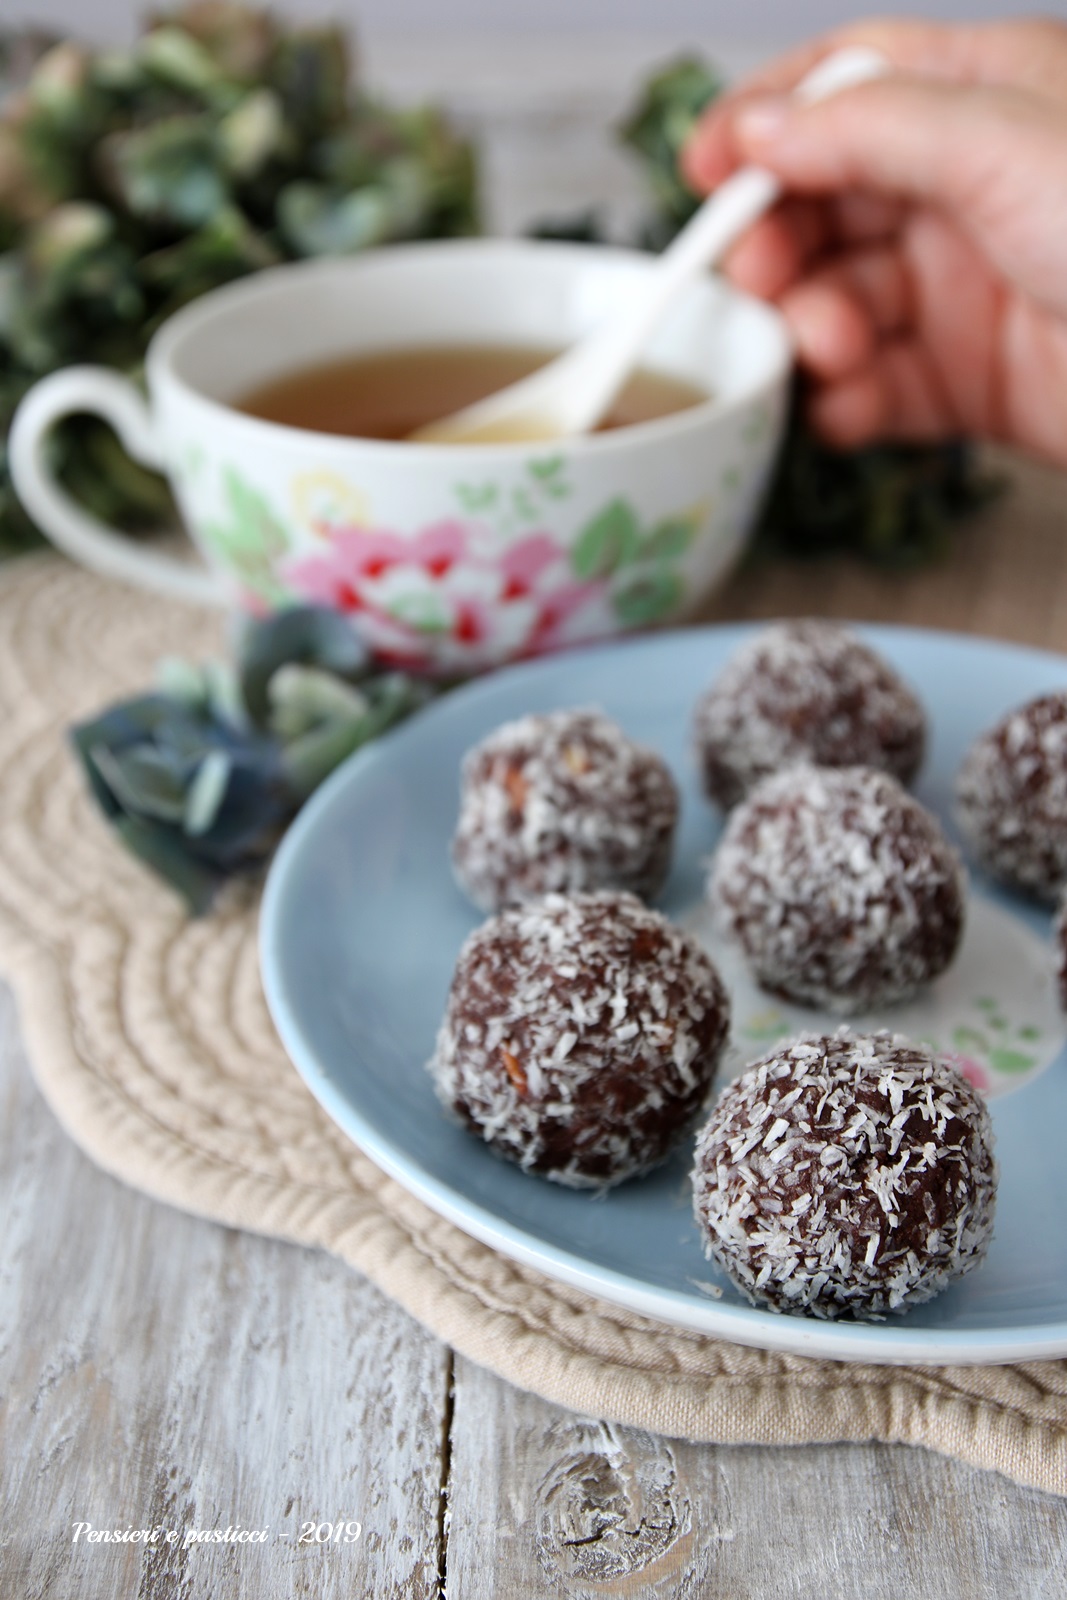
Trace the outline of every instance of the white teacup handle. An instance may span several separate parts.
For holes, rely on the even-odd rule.
[[[51,427],[68,415],[87,412],[98,415],[113,426],[129,455],[148,468],[162,472],[164,464],[149,409],[140,392],[129,380],[103,367],[71,366],[44,378],[25,395],[13,419],[8,442],[11,475],[18,495],[41,530],[73,559],[97,572],[183,601],[222,606],[232,601],[223,579],[203,566],[198,567],[136,545],[85,511],[60,487],[49,467],[45,443]]]

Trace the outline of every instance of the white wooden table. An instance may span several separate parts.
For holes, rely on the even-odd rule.
[[[451,1353],[345,1266],[325,1255],[217,1227],[155,1204],[95,1169],[60,1130],[32,1084],[9,991],[0,987],[0,1596],[8,1600],[272,1600],[284,1596],[533,1600],[537,1597],[795,1597],[799,1600],[1050,1600],[1067,1594],[1067,1503],[909,1447],[720,1448],[669,1441],[575,1416],[515,1390]],[[90,1544],[80,1522],[96,1529],[161,1528],[179,1535],[173,1544]],[[267,1530],[261,1544],[185,1544],[190,1529]],[[352,1543],[298,1543],[303,1526],[360,1522]]]
[[[294,1595],[519,1600],[535,1597],[707,1596],[833,1600],[1050,1600],[1067,1596],[1067,1503],[907,1447],[719,1448],[668,1441],[574,1416],[513,1389],[455,1356],[336,1260],[184,1217],[130,1191],[92,1167],[59,1129],[32,1084],[9,991],[0,988],[0,1600],[267,1600]],[[634,206],[632,179],[597,129],[611,112],[610,90],[638,65],[624,40],[607,63],[566,58],[563,82],[550,80],[551,52],[508,65],[487,54],[431,64],[470,126],[497,132],[489,168],[493,220],[506,228],[559,195],[552,169],[569,174],[560,209],[607,192],[620,207]],[[1025,554],[990,536],[965,562],[989,567],[982,592],[951,568],[894,586],[867,575],[783,572],[739,580],[721,606],[742,615],[821,608],[1001,630],[1005,570]],[[383,76],[410,91],[431,77],[415,50],[381,60]],[[1048,518],[1033,528],[1033,560],[1067,577]],[[1040,636],[1067,645],[1067,622],[1044,580]],[[160,1529],[155,1544],[91,1543],[92,1530]],[[190,1532],[230,1528],[264,1535],[256,1543],[188,1544]]]

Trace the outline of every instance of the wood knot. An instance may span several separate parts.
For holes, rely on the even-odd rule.
[[[539,1485],[537,1542],[542,1568],[569,1595],[575,1582],[609,1584],[641,1573],[643,1594],[670,1593],[684,1565],[693,1522],[691,1504],[679,1480],[675,1459],[668,1444],[649,1435],[635,1434],[638,1447],[631,1452],[610,1427],[599,1428],[598,1447],[572,1450],[560,1459]],[[588,1425],[576,1424],[580,1444],[590,1431]]]

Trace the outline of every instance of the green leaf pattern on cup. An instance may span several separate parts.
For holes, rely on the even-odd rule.
[[[571,561],[578,578],[607,581],[613,612],[625,627],[647,627],[676,613],[685,596],[685,580],[678,567],[692,543],[705,511],[702,505],[664,519],[648,528],[643,527],[631,503],[617,497],[583,526],[572,548]]]
[[[567,476],[567,465],[564,456],[556,455],[533,458],[522,464],[520,481],[506,485],[491,479],[476,481],[460,481],[454,486],[456,498],[463,512],[483,518],[504,541],[523,530],[551,520],[557,506],[572,495],[572,486]]]
[[[568,498],[571,492],[571,487],[565,476],[566,464],[562,456],[556,455],[527,462],[527,471],[546,497],[551,500],[562,500]]]
[[[261,494],[247,483],[236,469],[227,466],[223,471],[223,491],[228,517],[225,522],[214,521],[204,525],[203,534],[223,565],[235,573],[251,596],[272,605],[291,603],[297,596],[276,576],[278,564],[290,550],[290,535]]]
[[[665,618],[677,610],[684,596],[684,582],[676,571],[661,566],[634,575],[613,592],[612,599],[615,611],[624,626],[635,628],[651,625]]]
[[[623,499],[615,499],[588,522],[579,534],[572,551],[572,564],[578,577],[586,580],[609,577],[634,560],[640,546],[640,532],[637,518],[631,506]]]
[[[456,671],[477,668],[500,649],[493,642],[498,632],[509,639],[512,656],[532,655],[566,642],[602,636],[614,626],[637,628],[661,622],[677,612],[687,593],[684,563],[708,509],[704,502],[647,524],[628,498],[612,497],[569,534],[560,526],[562,506],[572,495],[565,456],[530,458],[516,476],[454,485],[460,513],[412,529],[380,527],[358,485],[330,480],[331,497],[314,496],[312,516],[307,495],[290,494],[295,516],[290,527],[275,513],[267,496],[230,464],[221,470],[222,514],[206,520],[206,539],[222,565],[241,581],[246,606],[256,611],[303,600],[358,614],[361,633],[374,650],[413,667],[429,663],[447,637],[449,662]]]

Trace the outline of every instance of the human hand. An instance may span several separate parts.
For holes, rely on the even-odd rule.
[[[708,109],[683,155],[684,175],[703,193],[747,160],[767,166],[781,179],[787,198],[733,250],[725,269],[739,286],[778,303],[793,331],[800,363],[812,379],[808,404],[813,425],[829,443],[850,448],[878,439],[937,440],[961,433],[1011,442],[1067,466],[1067,27],[1049,20],[962,29],[877,22],[840,31],[784,58]],[[830,49],[857,43],[875,46],[894,64],[893,75],[804,108],[785,97],[801,76]]]

